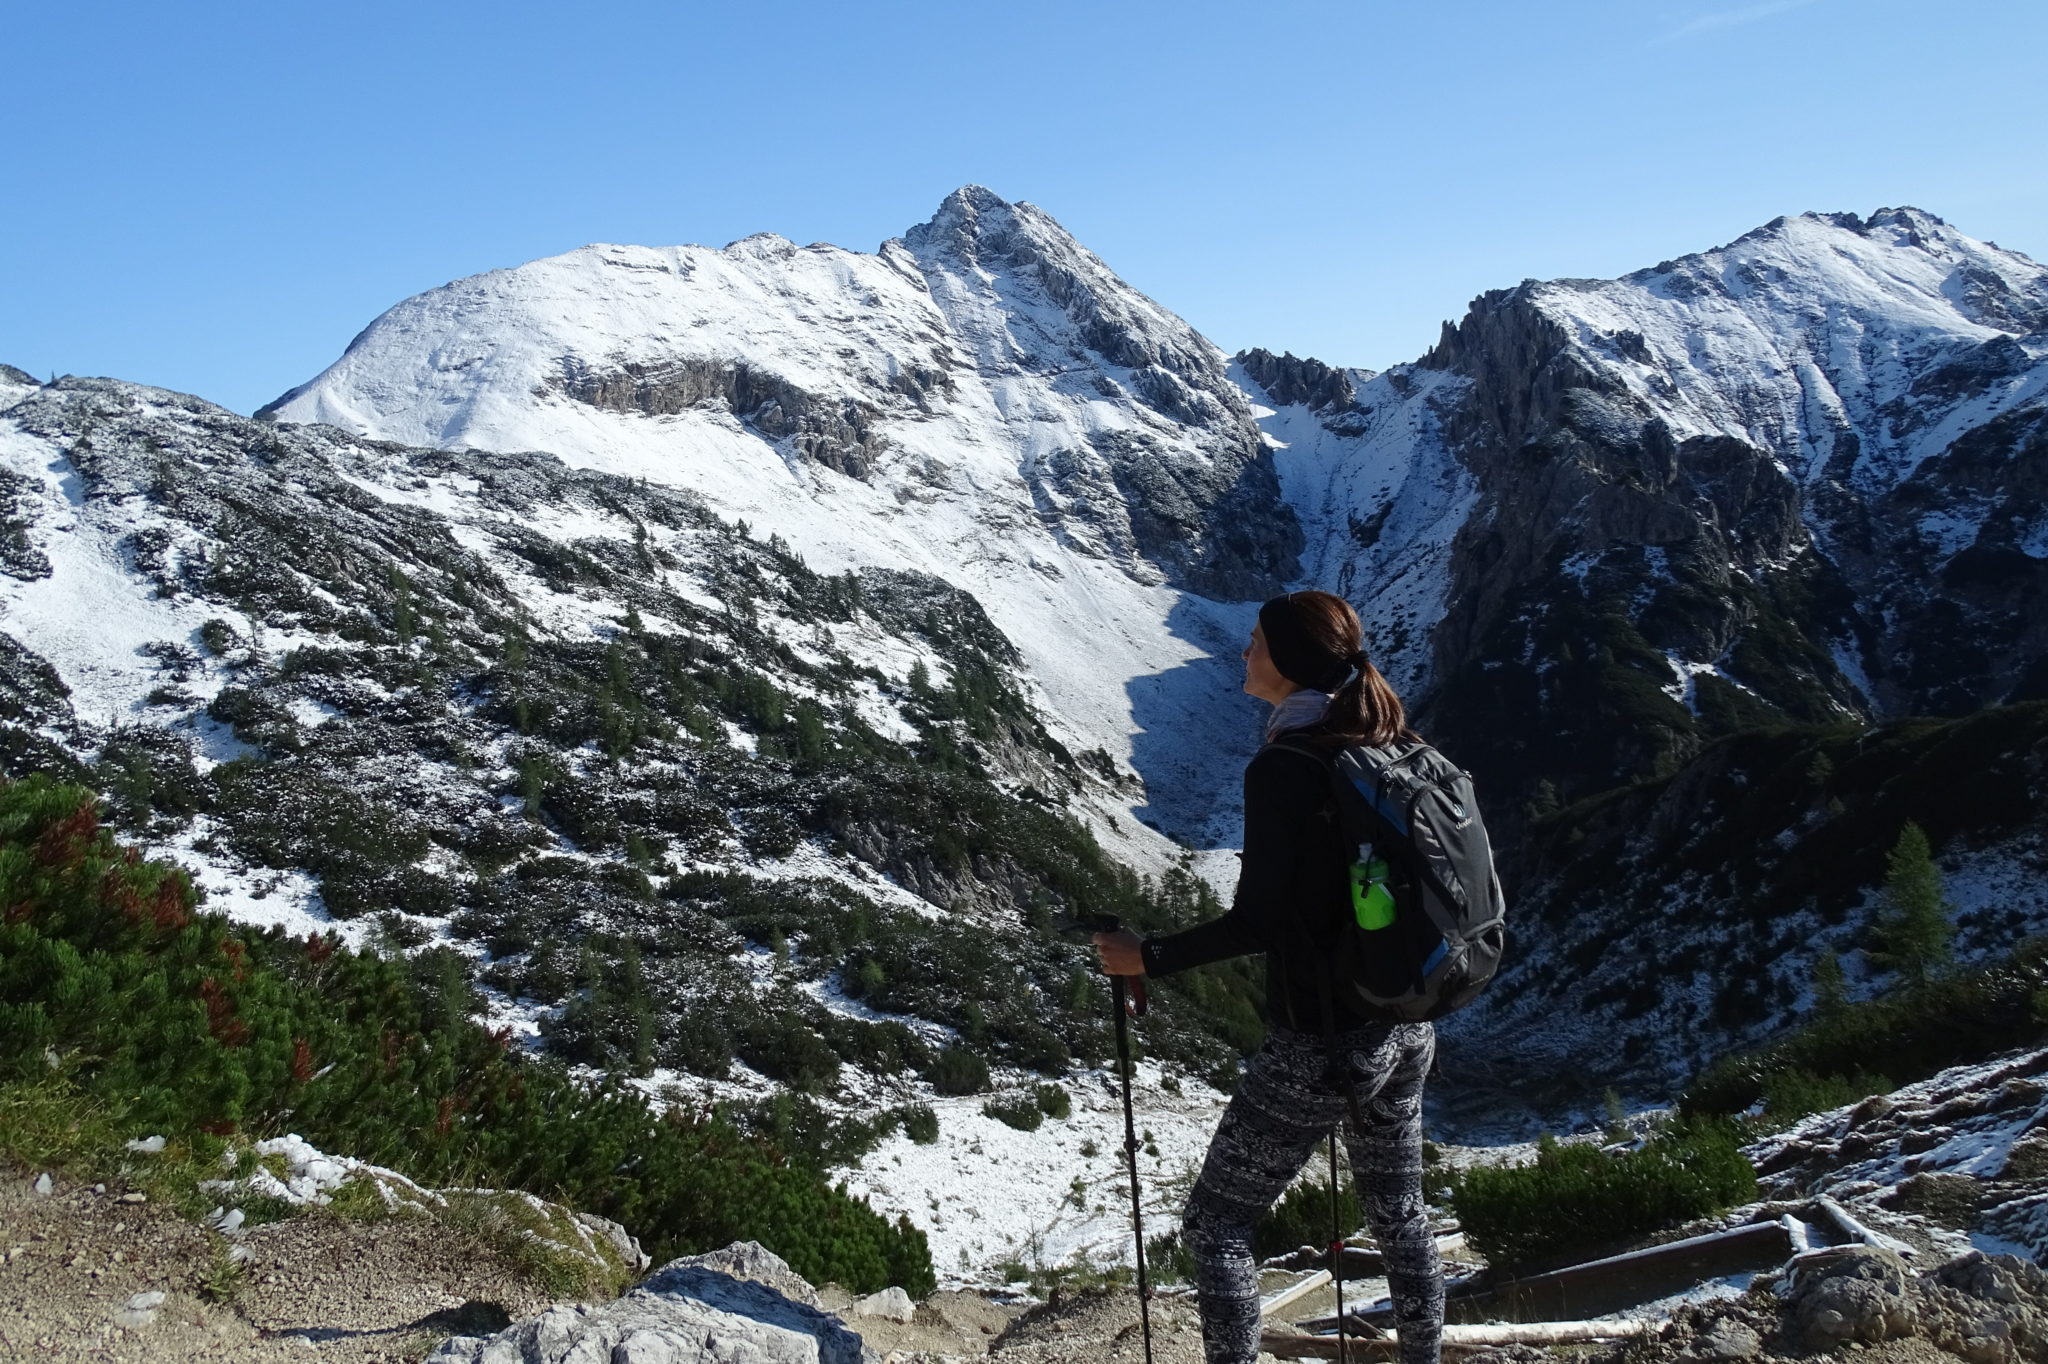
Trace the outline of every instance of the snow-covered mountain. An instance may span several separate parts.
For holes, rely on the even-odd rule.
[[[1044,685],[1055,726],[1134,765],[1168,827],[1210,846],[1228,840],[1229,810],[1192,793],[1229,789],[1240,724],[1228,667],[1247,602],[1283,585],[1332,585],[1361,605],[1379,658],[1438,734],[1516,808],[1545,780],[1566,799],[1669,768],[1710,736],[1764,721],[1960,710],[2048,691],[2048,617],[2026,605],[2048,581],[2048,509],[2030,472],[2048,378],[2048,270],[1912,210],[1783,218],[1725,247],[1615,280],[1534,282],[1488,295],[1423,359],[1376,375],[1253,350],[1231,365],[1184,323],[1125,285],[1041,211],[972,187],[951,195],[934,218],[871,255],[756,236],[722,250],[597,247],[452,284],[403,303],[368,328],[333,367],[269,411],[405,442],[556,451],[572,462],[680,484],[799,547],[820,567],[891,563],[937,573],[980,599]]]
[[[932,219],[870,254],[759,235],[721,249],[598,246],[457,282],[401,303],[372,324],[326,372],[265,410],[278,421],[315,422],[410,444],[554,452],[573,464],[690,488],[720,513],[781,537],[821,571],[883,566],[930,572],[972,592],[1022,652],[1064,735],[1139,767],[1172,826],[1195,828],[1236,757],[1195,698],[1236,692],[1229,668],[1249,618],[1237,603],[1262,599],[1297,575],[1301,533],[1279,493],[1270,455],[1218,348],[1124,282],[1041,211],[971,186],[949,196]]]
[[[1309,579],[1349,586],[1404,678],[1421,681],[1428,728],[1516,805],[1545,780],[1566,799],[1671,769],[1708,737],[1757,724],[1944,713],[2048,694],[2048,474],[2048,268],[1971,239],[1921,211],[1781,218],[1725,247],[1613,280],[1534,281],[1483,296],[1422,360],[1373,376],[1250,352],[1241,370],[1277,441],[1282,482],[1307,531]]]

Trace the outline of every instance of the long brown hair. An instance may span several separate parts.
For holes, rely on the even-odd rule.
[[[1349,661],[1357,673],[1334,694],[1324,720],[1310,731],[1317,740],[1336,746],[1359,744],[1382,746],[1418,738],[1407,724],[1404,705],[1396,691],[1370,660],[1365,651],[1362,621],[1347,601],[1333,594],[1319,591],[1302,591],[1289,594],[1288,603],[1300,625],[1315,643],[1333,657]]]

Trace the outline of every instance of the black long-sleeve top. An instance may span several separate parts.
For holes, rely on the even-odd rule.
[[[1266,747],[1249,762],[1244,775],[1244,832],[1240,874],[1230,909],[1220,917],[1173,934],[1146,939],[1141,951],[1147,975],[1164,975],[1234,956],[1263,952],[1267,960],[1267,1022],[1317,1034],[1325,1029],[1323,970],[1339,916],[1349,910],[1348,867],[1357,852],[1346,844],[1331,794],[1329,769],[1314,757],[1287,749]],[[1330,1022],[1341,1032],[1367,1021],[1335,1004]]]

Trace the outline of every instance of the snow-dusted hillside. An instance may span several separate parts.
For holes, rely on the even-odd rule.
[[[941,1107],[936,1147],[896,1139],[865,1184],[889,1210],[935,1221],[951,1275],[983,1276],[1043,1228],[1067,1249],[1113,1241],[1119,1215],[1050,1172],[1102,1125],[1107,994],[1050,926],[1055,913],[1112,911],[1155,923],[1205,911],[1189,872],[1144,882],[1081,827],[1113,828],[1122,791],[1107,755],[1072,752],[1044,729],[1012,647],[969,597],[932,577],[888,569],[818,574],[778,538],[757,538],[671,487],[567,468],[550,456],[397,447],[320,427],[273,427],[164,390],[91,379],[38,385],[9,373],[1,421],[0,746],[10,774],[45,771],[102,788],[122,829],[191,868],[210,905],[244,921],[437,955],[456,994],[514,1037],[688,1103],[711,1101],[821,1159],[855,1163],[910,1105]],[[1228,1069],[1231,1051],[1169,994],[1146,1033],[1148,1052],[1186,1076],[1188,1099],[1153,1113],[1162,1172],[1183,1175],[1216,1099],[1194,1076]],[[979,1110],[1057,1081],[1072,1086],[1077,1115],[1030,1143]],[[1016,1190],[998,1206],[944,1179],[953,1157],[986,1143]]]

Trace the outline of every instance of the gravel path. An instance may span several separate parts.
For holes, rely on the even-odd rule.
[[[423,1220],[352,1224],[318,1212],[246,1230],[242,1239],[252,1253],[236,1289],[224,1301],[209,1301],[201,1289],[218,1266],[225,1243],[213,1233],[119,1188],[55,1181],[47,1196],[36,1191],[36,1172],[0,1168],[0,1359],[84,1359],[157,1364],[192,1360],[413,1361],[448,1334],[489,1329],[551,1305],[547,1296],[480,1243]]]

